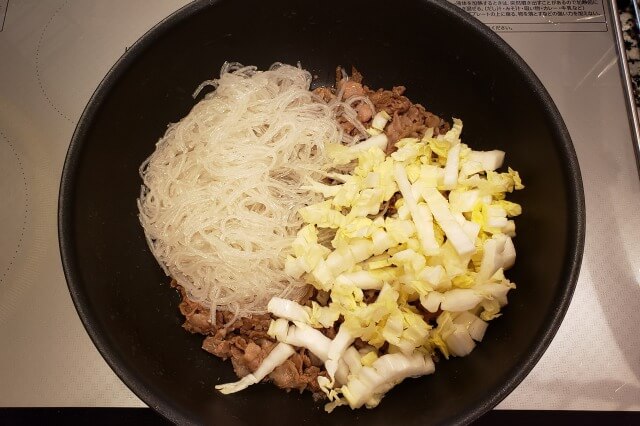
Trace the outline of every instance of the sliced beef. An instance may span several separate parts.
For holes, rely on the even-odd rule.
[[[333,327],[319,329],[324,335],[330,339],[336,338],[335,337],[337,333],[336,326],[331,326]]]
[[[218,336],[208,336],[203,340],[202,348],[206,351],[216,356],[225,360],[231,356],[231,342],[222,338]]]
[[[427,128],[433,128],[434,136],[445,133],[450,129],[449,124],[436,115],[428,111],[421,104],[413,104],[404,94],[407,89],[403,86],[397,86],[389,90],[380,89],[376,91],[372,91],[365,86],[365,91],[367,95],[377,109],[386,111],[392,118],[385,131],[392,145],[398,140],[407,137],[422,137]],[[391,153],[394,149],[391,145],[387,151]]]
[[[329,292],[321,290],[319,290],[315,296],[315,300],[317,301],[320,306],[326,306],[329,302],[330,296]]]
[[[359,350],[364,348],[368,346],[367,342],[366,342],[359,338],[356,338],[353,344],[354,347]]]
[[[375,302],[377,298],[379,292],[377,290],[373,290],[369,289],[370,290],[364,290],[363,293],[363,301],[368,304]]]
[[[401,114],[409,110],[412,104],[409,99],[402,95],[405,90],[404,86],[397,86],[390,90],[378,89],[376,92],[367,88],[366,93],[369,98],[377,109],[386,111],[391,117],[396,113]]]
[[[381,206],[380,214],[384,215],[385,214],[389,216],[395,214],[397,211],[396,206],[395,208],[396,203],[400,197],[400,193],[395,193],[390,199]]]
[[[347,120],[342,116],[341,116],[337,118],[340,125],[345,133],[350,135],[354,137],[357,132],[357,130],[355,126],[351,122]]]
[[[322,397],[323,394],[318,384],[318,377],[322,376],[326,377],[326,372],[320,368],[315,366],[305,366],[299,353],[294,353],[289,359],[279,366],[275,368],[273,372],[268,377],[279,387],[287,390],[296,389],[301,392],[307,389],[314,393],[315,398]]]
[[[282,388],[289,389],[294,389],[301,384],[300,378],[300,374],[294,363],[290,358],[282,364],[274,369],[272,373],[270,373],[269,378],[278,386]],[[291,357],[291,358],[295,357],[295,354]]]
[[[355,96],[362,96],[365,94],[364,89],[361,83],[358,83],[351,80],[341,80],[337,87],[338,92],[343,88],[343,99],[346,100]]]
[[[397,112],[393,114],[391,121],[385,130],[391,142],[394,143],[400,139],[407,137],[415,137],[419,138],[423,135],[426,128],[423,117],[418,114],[418,110],[415,106],[411,106],[407,113],[401,115]]]
[[[355,107],[357,114],[357,116],[358,120],[363,123],[367,123],[372,117],[373,113],[370,107],[366,103],[362,102]]]
[[[311,306],[311,300],[315,300],[315,297],[317,293],[317,291],[314,286],[308,285],[307,284],[306,290],[301,299],[297,302],[302,305]]]
[[[392,117],[384,131],[389,138],[389,144],[386,151],[388,155],[395,150],[395,142],[406,137],[422,138],[427,128],[431,128],[435,136],[445,133],[451,128],[448,123],[436,115],[426,110],[422,105],[412,103],[404,94],[407,89],[403,86],[396,86],[389,90],[381,89],[373,90],[364,85],[362,74],[352,67],[351,77],[347,76],[341,67],[337,67],[335,88],[323,87],[315,89],[315,93],[327,102],[335,99],[336,93],[343,89],[343,99],[347,100],[354,96],[367,96],[377,111],[384,110]],[[374,112],[364,101],[355,101],[353,106],[357,114],[357,120],[366,125],[372,118]],[[338,120],[345,133],[354,137],[358,132],[354,125],[342,116],[338,116]]]
[[[343,73],[342,67],[336,67],[336,80],[334,88],[325,86],[314,89],[314,93],[321,97],[325,102],[329,102],[335,99],[338,93],[342,90],[342,101],[349,102],[350,98],[366,96],[366,88],[362,84],[362,75],[353,67],[351,75],[345,78],[346,73]],[[368,123],[372,118],[374,111],[371,110],[370,106],[361,100],[353,100],[350,104],[357,114],[357,120],[364,124]],[[347,120],[342,116],[338,116],[338,120],[345,133],[354,137],[358,132],[354,124]]]
[[[352,65],[350,80],[351,80],[358,83],[362,83],[363,81],[363,77],[361,73],[354,67]]]
[[[359,83],[363,83],[363,77],[361,73],[353,66],[351,68],[351,74],[348,78],[348,80],[353,81]],[[347,72],[343,72],[343,68],[337,65],[335,73],[335,86],[338,86],[341,81],[345,78],[345,74],[349,74]]]
[[[231,352],[231,360],[234,371],[239,378],[243,377],[252,372],[247,365],[244,360],[244,351],[232,345]]]
[[[185,319],[183,326],[188,332],[206,335],[201,348],[222,359],[231,359],[234,370],[239,377],[255,372],[277,343],[267,333],[272,317],[266,314],[236,319],[232,313],[223,311],[216,312],[215,324],[210,322],[210,310],[189,299],[184,289],[172,281],[172,285],[178,288],[182,298],[179,308]],[[343,100],[366,95],[377,111],[384,110],[392,117],[385,130],[390,142],[386,153],[394,152],[396,140],[407,137],[422,137],[429,127],[436,136],[449,130],[449,124],[420,105],[412,103],[405,95],[405,86],[397,86],[389,90],[372,90],[363,85],[362,75],[353,67],[348,78],[339,66],[336,70],[336,87],[319,87],[313,92],[327,103],[336,100],[337,92],[342,89]],[[300,349],[264,379],[284,389],[310,390],[316,399],[324,398],[317,381],[319,376],[327,377],[323,362],[305,349]],[[327,304],[329,296],[326,292],[318,291],[310,285],[300,301],[302,305],[311,306],[311,301],[315,299],[322,307]],[[356,98],[350,102],[357,113],[357,119],[365,125],[371,120],[374,113],[366,102]],[[352,123],[339,115],[338,120],[346,133],[354,136],[358,131]],[[319,330],[326,336],[332,339],[336,336],[336,329],[343,320],[342,316],[333,327]],[[418,304],[418,308],[426,321],[433,323],[439,312],[431,315]],[[364,291],[364,298],[367,303],[373,303],[377,297],[377,291]],[[383,208],[392,213],[395,209],[395,195]],[[360,349],[369,346],[359,338],[354,343],[355,348]]]
[[[263,360],[267,357],[274,345],[271,345],[262,347],[252,341],[250,341],[245,348],[243,358],[244,363],[245,363],[251,372],[256,371],[261,364]]]
[[[311,366],[321,367],[324,365],[323,361],[312,353],[310,352],[308,352],[308,358]]]
[[[325,86],[321,86],[313,90],[313,94],[314,93],[323,99],[327,103],[334,99],[335,95],[333,89]]]
[[[207,334],[211,332],[214,328],[210,321],[210,311],[202,306],[198,303],[190,300],[186,295],[184,289],[176,284],[175,280],[172,280],[171,284],[173,287],[177,287],[182,297],[182,301],[179,305],[180,312],[185,316],[185,321],[183,325],[183,328],[192,333]]]
[[[437,325],[436,324],[436,321],[442,312],[442,311],[443,310],[439,309],[435,312],[434,313],[430,312],[423,307],[421,303],[415,303],[412,305],[414,305],[425,321],[426,322],[433,326]]]
[[[243,377],[250,373],[255,372],[277,343],[267,333],[272,318],[270,314],[257,315],[233,320],[234,316],[231,312],[221,311],[216,312],[216,324],[211,324],[210,319],[210,310],[189,299],[183,288],[172,281],[172,285],[178,289],[182,298],[180,305],[180,311],[185,317],[184,328],[190,332],[206,335],[201,348],[222,359],[230,359],[235,373],[239,377]],[[314,395],[315,400],[325,397],[317,383],[318,376],[325,374],[323,362],[304,349],[298,349],[296,353],[281,366],[276,368],[264,381],[272,381],[278,386],[288,390],[295,389],[299,391],[310,390]],[[304,297],[304,302],[310,305],[310,301],[318,292],[310,285]]]

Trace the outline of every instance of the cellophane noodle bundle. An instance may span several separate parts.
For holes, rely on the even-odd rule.
[[[235,312],[235,318],[265,312],[268,301],[274,296],[297,299],[304,290],[304,283],[287,276],[284,271],[284,261],[302,221],[297,212],[300,208],[322,200],[321,195],[302,188],[306,182],[323,179],[326,163],[324,144],[329,141],[342,141],[343,133],[335,118],[335,109],[320,100],[309,90],[312,78],[308,72],[297,67],[277,63],[264,73],[235,63],[225,63],[219,79],[205,82],[197,91],[208,85],[215,87],[180,122],[170,125],[151,156],[140,167],[143,184],[138,204],[140,218],[150,249],[167,274],[186,290],[188,297],[210,309],[212,320],[218,308]]]

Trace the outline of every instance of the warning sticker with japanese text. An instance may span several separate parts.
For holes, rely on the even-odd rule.
[[[564,31],[607,31],[607,26],[603,2],[602,0],[451,0],[449,1],[474,16],[497,32]]]

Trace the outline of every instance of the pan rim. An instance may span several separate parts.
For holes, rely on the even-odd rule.
[[[134,61],[154,42],[177,25],[206,8],[215,6],[218,0],[200,0],[186,5],[161,21],[143,35],[118,59],[97,87],[79,119],[68,149],[61,176],[58,201],[58,227],[59,247],[65,278],[76,310],[93,343],[110,367],[132,392],[149,406],[174,423],[181,424],[198,423],[193,415],[181,409],[171,401],[161,397],[145,384],[143,379],[132,370],[122,365],[119,356],[106,337],[99,332],[95,316],[89,308],[78,273],[78,266],[73,241],[73,224],[71,212],[74,198],[75,176],[84,139],[90,127],[94,116],[111,89]],[[556,300],[552,316],[546,320],[547,326],[535,342],[529,353],[520,361],[504,384],[494,392],[486,395],[480,402],[456,414],[452,419],[453,423],[467,424],[493,408],[519,385],[541,358],[555,335],[567,311],[577,283],[584,249],[586,222],[584,191],[577,156],[565,124],[553,100],[536,75],[518,54],[498,35],[475,18],[445,0],[421,0],[462,22],[487,39],[489,43],[512,62],[545,105],[545,112],[553,124],[557,139],[561,141],[558,151],[565,169],[569,190],[567,202],[569,210],[575,212],[575,220],[567,231],[573,243],[568,249],[562,280],[566,284]]]

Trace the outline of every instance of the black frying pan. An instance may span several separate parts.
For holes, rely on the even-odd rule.
[[[223,0],[194,2],[146,33],[119,61],[102,82],[83,113],[70,146],[62,179],[59,204],[60,249],[71,296],[90,336],[111,367],[143,401],[173,421],[181,423],[260,424],[414,424],[467,423],[493,407],[520,383],[543,353],[558,328],[569,303],[577,279],[583,248],[585,225],[584,199],[577,159],[565,126],[548,93],[520,57],[484,25],[444,1],[367,1]],[[491,323],[485,339],[469,357],[439,363],[433,376],[407,381],[389,393],[377,409],[353,411],[343,407],[328,415],[306,394],[286,393],[268,385],[258,385],[236,395],[223,396],[213,391],[213,385],[235,379],[230,365],[199,349],[202,338],[182,330],[177,297],[147,248],[137,217],[136,200],[141,185],[137,167],[149,155],[168,124],[186,115],[195,102],[190,95],[200,82],[216,75],[225,59],[265,67],[275,61],[298,62],[319,76],[318,83],[332,83],[335,65],[358,66],[370,87],[408,86],[408,96],[443,117],[464,118],[466,142],[476,149],[501,149],[507,152],[506,163],[519,170],[527,187],[512,197],[524,206],[524,213],[518,220],[517,265],[508,275],[518,284],[502,317]]]

